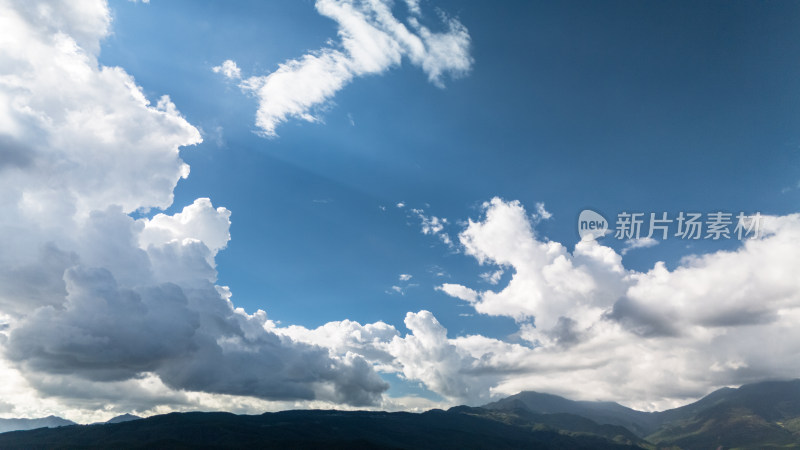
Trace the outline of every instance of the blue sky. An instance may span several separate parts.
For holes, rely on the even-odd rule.
[[[460,231],[457,222],[477,217],[479,204],[495,196],[519,200],[529,208],[542,201],[554,217],[539,228],[542,235],[571,247],[578,239],[575,223],[579,211],[591,207],[613,218],[618,212],[739,211],[783,214],[797,209],[798,138],[800,57],[795,20],[800,12],[790,2],[769,5],[678,2],[666,4],[623,2],[510,3],[499,8],[476,2],[443,2],[433,5],[459,18],[469,29],[474,66],[468,75],[440,89],[428,83],[422,70],[407,63],[381,74],[357,79],[340,91],[321,116],[325,123],[289,122],[280,126],[277,138],[265,139],[255,134],[255,101],[210,69],[231,58],[249,75],[264,74],[337,36],[334,22],[317,14],[311,2],[276,1],[224,5],[214,2],[113,3],[114,33],[103,45],[101,63],[126,67],[150,96],[168,93],[190,122],[204,129],[206,142],[181,153],[192,168],[192,176],[178,184],[173,211],[203,195],[232,210],[232,242],[218,257],[220,283],[231,286],[238,306],[266,309],[274,319],[313,327],[346,317],[361,321],[383,320],[401,327],[404,311],[427,308],[451,329],[502,335],[510,328],[502,320],[458,317],[463,308],[432,288],[439,281],[430,273],[435,266],[460,279],[475,279],[476,265],[432,238],[420,235],[418,223],[393,206],[400,201],[452,221],[451,234]],[[685,243],[668,241],[659,247],[634,251],[625,257],[626,266],[646,271],[658,259],[673,265],[686,253]],[[412,274],[419,285],[402,296],[386,294],[401,272]],[[736,245],[725,241],[701,246],[700,252]]]
[[[0,413],[15,416],[52,412],[87,421],[114,412],[150,412],[199,408],[245,412],[293,407],[369,407],[412,410],[463,403],[476,404],[527,388],[583,399],[612,400],[650,410],[685,403],[717,387],[798,374],[792,344],[779,344],[765,356],[752,342],[774,343],[800,312],[800,288],[792,271],[798,261],[800,178],[800,6],[792,2],[490,2],[433,0],[364,3],[336,0],[91,2],[11,11],[8,21],[27,56],[7,47],[1,55],[32,82],[0,79],[0,98],[11,107],[0,111],[0,171],[6,170],[4,237],[30,232],[30,237],[0,240],[0,279],[8,284],[0,299],[5,374],[13,374],[37,402],[19,401]],[[579,245],[577,217],[585,208],[600,212],[613,224],[619,213],[740,212],[765,215],[765,237],[753,241],[667,238],[635,248],[611,235]],[[126,313],[126,302],[101,314],[82,300],[133,291],[152,314],[120,337],[100,325]],[[131,343],[143,328],[156,337],[183,326],[195,331],[185,347],[169,346],[148,360]],[[55,269],[29,279],[51,280],[52,298],[19,274],[39,253]],[[297,353],[310,362],[298,379],[279,371],[248,392],[249,378],[288,364]],[[70,331],[111,343],[102,348],[50,351]],[[177,286],[188,307],[159,314],[172,287]],[[241,374],[194,374],[207,367],[241,367]],[[54,381],[67,372],[85,389],[64,389]],[[90,368],[60,358],[71,352],[95,362]],[[32,135],[31,161],[14,155]],[[50,341],[34,332],[59,320]],[[85,307],[95,319],[78,320],[69,313]],[[92,360],[107,351],[132,358]],[[183,179],[176,150],[192,172]],[[359,385],[359,395],[345,395],[350,382]],[[395,21],[413,37],[392,32]],[[303,79],[302,66],[321,69]],[[13,296],[34,299],[22,307]],[[328,93],[308,101],[317,89]]]

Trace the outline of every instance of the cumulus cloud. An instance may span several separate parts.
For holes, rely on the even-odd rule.
[[[466,254],[474,257],[479,264],[494,264],[514,271],[510,281],[499,290],[479,291],[460,284],[442,284],[438,289],[473,306],[481,314],[512,317],[520,323],[516,336],[525,346],[479,336],[448,339],[449,343],[482,361],[484,370],[497,375],[492,384],[475,384],[488,392],[505,395],[529,388],[568,395],[575,398],[617,400],[642,408],[664,408],[690,400],[720,386],[741,384],[769,377],[794,377],[800,367],[792,355],[800,349],[793,323],[800,315],[800,282],[790,271],[799,264],[800,214],[764,218],[762,237],[745,241],[739,249],[686,257],[672,272],[661,262],[645,273],[623,268],[620,255],[594,240],[579,241],[571,253],[561,244],[538,237],[520,202],[494,199],[484,205],[483,219],[469,222],[459,237]]]
[[[329,322],[315,329],[308,329],[301,326],[293,325],[286,327],[278,327],[273,324],[269,327],[270,330],[280,335],[289,337],[296,341],[326,347],[332,356],[341,355],[352,353],[363,355],[369,361],[386,370],[393,362],[393,357],[388,351],[386,344],[399,334],[394,327],[383,322],[362,325],[354,321],[345,320],[343,321]]]
[[[763,218],[762,237],[746,240],[739,249],[687,257],[672,271],[661,262],[645,273],[624,268],[620,254],[595,240],[580,241],[571,249],[537,235],[535,224],[551,216],[542,204],[530,215],[520,203],[496,198],[484,204],[481,218],[468,221],[457,240],[464,254],[490,269],[476,283],[490,282],[489,290],[448,282],[436,288],[486,315],[512,317],[519,330],[506,340],[476,335],[448,337],[447,329],[427,310],[405,315],[406,334],[385,323],[332,322],[314,329],[276,325],[263,310],[250,314],[234,306],[230,289],[216,285],[215,256],[229,244],[231,212],[202,197],[175,213],[135,219],[128,213],[171,206],[175,184],[190,174],[178,151],[202,139],[166,95],[151,103],[126,70],[98,64],[99,44],[110,31],[110,14],[104,1],[50,3],[0,1],[0,57],[6,69],[0,75],[0,358],[2,409],[16,415],[63,414],[76,419],[132,410],[158,412],[199,407],[249,412],[283,406],[423,408],[434,404],[414,398],[391,399],[383,395],[388,387],[378,373],[396,373],[441,395],[447,404],[484,402],[494,396],[534,389],[585,399],[618,400],[642,408],[668,407],[706,393],[716,387],[770,378],[795,377],[799,370],[800,279],[795,272],[800,265],[800,214]],[[290,116],[316,120],[314,110],[354,77],[386,70],[406,58],[424,69],[433,83],[469,69],[468,34],[455,19],[445,19],[448,31],[436,35],[420,24],[419,2],[407,0],[407,26],[393,16],[386,3],[319,0],[317,10],[339,23],[340,44],[289,62],[270,75],[241,81],[262,99],[258,122],[267,135]],[[447,220],[407,208],[424,232],[450,243]],[[223,63],[217,71],[233,79],[241,76],[236,65]]]
[[[486,217],[483,222],[470,221],[459,237],[465,253],[476,258],[479,263],[513,268],[514,272],[508,285],[503,290],[478,292],[451,285],[442,286],[443,290],[471,302],[477,311],[484,314],[509,316],[521,321],[535,318],[537,326],[550,328],[564,315],[598,316],[623,293],[624,286],[620,280],[625,272],[621,264],[621,258],[609,248],[601,246],[595,241],[580,241],[572,254],[560,243],[538,240],[525,210],[518,201],[505,202],[497,197],[483,205]]]
[[[339,42],[280,64],[277,70],[265,76],[252,76],[241,81],[240,88],[258,97],[259,106],[256,116],[256,124],[266,136],[276,136],[276,127],[291,118],[315,122],[320,120],[317,111],[333,98],[336,93],[355,78],[380,73],[397,66],[406,58],[414,65],[423,69],[431,83],[443,88],[445,76],[458,77],[470,71],[472,60],[469,51],[470,37],[466,28],[456,19],[440,14],[446,30],[436,33],[421,23],[421,11],[417,2],[407,2],[407,17],[405,24],[393,14],[391,1],[316,0],[315,7],[320,14],[335,21],[338,27]],[[234,61],[228,60],[213,69],[232,79],[240,79],[241,73]]]
[[[407,313],[404,324],[412,332],[403,337],[395,336],[388,345],[388,349],[399,366],[401,374],[407,379],[422,381],[430,389],[450,399],[472,403],[488,399],[487,385],[491,385],[491,381],[487,382],[485,378],[494,378],[497,374],[481,372],[480,367],[481,363],[464,349],[450,342],[447,338],[447,331],[429,311],[424,310],[417,313]]]
[[[377,405],[388,386],[365,358],[356,354],[332,355],[328,349],[269,331],[270,322],[262,310],[250,315],[232,305],[230,290],[216,285],[215,257],[230,240],[230,211],[201,197],[177,213],[134,219],[129,213],[171,206],[175,185],[190,172],[178,149],[201,142],[201,133],[184,119],[167,95],[151,103],[124,68],[101,66],[97,61],[101,40],[110,32],[110,13],[104,1],[85,1],[57,3],[0,1],[0,56],[4,69],[0,77],[0,205],[4,212],[0,217],[0,368],[27,397],[14,405],[17,415],[49,408],[48,413],[101,408],[105,402],[116,403],[117,410],[170,408],[230,396],[265,400],[330,402],[334,404]]]
[[[480,404],[492,398],[532,389],[588,400],[613,400],[644,409],[662,409],[683,404],[722,386],[735,385],[764,379],[796,376],[800,363],[793,357],[800,349],[795,323],[800,317],[800,281],[790,273],[800,262],[800,214],[764,218],[762,237],[746,240],[740,249],[687,257],[671,272],[661,262],[645,273],[623,268],[621,255],[594,240],[578,242],[572,250],[536,235],[533,217],[517,202],[495,198],[485,204],[482,219],[468,222],[459,237],[465,253],[481,264],[491,264],[511,273],[511,279],[497,290],[479,290],[455,283],[443,283],[437,289],[472,306],[478,313],[515,318],[519,331],[503,340],[474,334],[449,338],[447,330],[428,310],[406,314],[406,335],[382,323],[380,334],[365,330],[372,326],[352,323],[331,326],[348,344],[331,346],[335,354],[360,353],[383,371],[396,373],[407,380],[420,382],[444,398],[444,404]],[[316,341],[343,342],[322,329],[303,332],[317,335]]]
[[[210,250],[208,262],[213,264],[213,258],[220,250],[225,248],[230,238],[228,230],[230,226],[230,211],[223,207],[214,208],[209,198],[200,198],[195,200],[193,204],[185,207],[182,212],[170,216],[162,213],[157,214],[151,219],[143,219],[144,227],[139,236],[139,246],[145,250],[151,245],[157,246],[173,242],[184,242],[188,240],[203,242]]]

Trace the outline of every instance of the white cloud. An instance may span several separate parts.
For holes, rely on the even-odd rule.
[[[409,281],[412,277],[412,275],[408,274],[400,274],[398,278],[399,278],[400,281]]]
[[[800,366],[793,356],[800,348],[795,322],[800,316],[800,281],[791,271],[800,264],[800,215],[764,218],[764,237],[745,241],[741,249],[685,258],[678,268],[669,272],[662,262],[646,273],[624,269],[619,254],[593,240],[578,242],[571,254],[561,244],[538,239],[521,205],[496,198],[484,205],[485,215],[479,222],[470,221],[459,237],[467,253],[483,264],[490,263],[514,269],[511,281],[499,291],[477,291],[459,284],[443,284],[439,289],[474,306],[478,313],[515,317],[520,323],[519,338],[533,346],[521,346],[479,336],[449,339],[450,343],[484,363],[483,369],[497,377],[490,383],[474,381],[474,386],[497,395],[532,389],[580,398],[621,401],[639,408],[666,408],[691,400],[721,386],[741,384],[767,378],[794,377]]]
[[[486,282],[493,285],[497,285],[501,278],[504,273],[504,269],[497,269],[499,270],[489,272],[485,272],[480,274],[480,278]]]
[[[549,215],[543,206],[531,217],[520,204],[495,198],[485,204],[483,218],[469,222],[458,238],[467,255],[498,268],[487,277],[500,283],[500,271],[509,271],[510,281],[496,290],[478,290],[451,282],[437,288],[472,305],[478,313],[515,318],[520,326],[513,343],[476,335],[448,338],[446,328],[428,311],[407,314],[405,336],[386,323],[332,322],[312,330],[297,326],[279,327],[262,311],[249,314],[233,306],[230,289],[216,285],[215,256],[229,241],[230,212],[200,198],[179,213],[135,220],[127,212],[171,206],[175,184],[189,173],[177,150],[200,142],[200,132],[182,117],[167,96],[151,104],[126,71],[97,64],[100,41],[109,33],[110,15],[105,3],[86,1],[54,4],[0,2],[0,57],[9,69],[0,76],[0,347],[0,392],[12,415],[38,416],[53,413],[86,420],[104,419],[116,412],[221,409],[243,412],[292,407],[428,407],[433,402],[411,398],[391,399],[383,395],[387,386],[375,372],[397,373],[444,396],[444,404],[484,402],[493,396],[533,389],[581,398],[624,401],[636,407],[667,407],[703,394],[714,388],[767,378],[794,377],[800,370],[800,333],[796,325],[800,319],[800,215],[763,218],[764,237],[747,241],[740,249],[689,257],[671,272],[661,263],[645,273],[625,269],[619,254],[595,241],[580,241],[571,253],[564,245],[537,237],[532,223]],[[313,98],[288,90],[289,103],[265,116],[267,127],[306,113],[337,90],[335,64],[345,64],[344,78],[386,70],[404,56],[427,71],[432,80],[459,66],[440,50],[469,40],[456,29],[432,39],[412,20],[400,29],[384,4],[357,5],[321,0],[317,7],[340,24],[341,45],[286,64],[286,87],[297,87],[294,74],[334,78]],[[445,236],[446,221],[416,210],[424,234]]]
[[[381,366],[390,366],[393,362],[393,358],[387,351],[386,344],[399,334],[394,327],[383,322],[364,325],[348,320],[329,322],[315,329],[309,329],[299,326],[278,327],[273,324],[268,324],[267,329],[280,335],[287,336],[296,341],[327,348],[332,357],[345,355],[349,352],[360,354],[372,363]]]
[[[430,312],[408,313],[405,323],[410,332],[403,336],[392,327],[382,323],[363,326],[352,322],[332,323],[313,331],[295,327],[291,335],[302,342],[325,343],[332,355],[358,353],[382,372],[395,373],[410,381],[416,381],[445,398],[444,404],[481,404],[493,398],[531,389],[587,400],[613,400],[643,409],[662,409],[686,403],[721,386],[741,384],[767,378],[793,377],[800,368],[800,362],[791,356],[800,350],[800,333],[795,325],[800,316],[800,282],[791,272],[800,262],[800,215],[764,218],[764,237],[746,241],[742,249],[686,258],[678,268],[670,272],[660,263],[647,273],[624,269],[619,254],[593,240],[579,242],[571,253],[558,243],[539,241],[521,204],[494,199],[485,205],[485,215],[479,222],[470,221],[460,238],[468,254],[483,262],[513,269],[512,280],[498,292],[478,291],[459,284],[445,283],[436,288],[473,306],[477,312],[514,317],[520,322],[513,342],[473,334],[452,338]],[[524,302],[539,295],[543,300],[533,305]]]
[[[535,223],[537,223],[542,220],[547,220],[552,218],[552,214],[545,209],[545,204],[541,202],[538,202],[535,204],[536,212],[531,215]]]
[[[185,207],[181,213],[177,213],[171,216],[161,213],[157,214],[151,219],[142,219],[144,226],[139,237],[139,246],[145,250],[151,245],[162,245],[174,241],[182,242],[186,239],[194,239],[202,242],[210,249],[212,258],[221,250],[225,248],[230,238],[230,211],[223,207],[213,208],[209,198],[200,198],[195,200],[193,204]]]
[[[216,66],[211,69],[215,73],[222,73],[226,78],[231,79],[241,79],[241,70],[234,61],[230,60],[225,60],[220,66]]]
[[[466,229],[458,236],[466,254],[474,257],[482,264],[489,263],[504,267],[513,267],[515,271],[507,287],[498,292],[492,291],[475,292],[474,296],[469,296],[477,311],[484,314],[510,316],[519,321],[527,320],[535,316],[537,325],[548,328],[554,325],[560,316],[567,314],[580,314],[592,316],[602,313],[602,308],[609,306],[621,295],[624,287],[618,280],[624,272],[619,258],[612,250],[593,241],[579,242],[572,256],[560,243],[549,241],[545,242],[537,240],[530,222],[522,206],[517,202],[505,202],[497,197],[484,205],[486,219],[482,222],[469,221]],[[451,285],[446,291],[457,292]]]
[[[655,246],[659,244],[659,241],[651,237],[646,237],[642,238],[630,239],[625,241],[625,245],[621,252],[622,256],[626,254],[631,250],[641,248],[647,248]]]
[[[379,0],[364,2],[354,2],[346,0],[317,0],[315,4],[317,12],[337,22],[339,42],[280,64],[277,70],[265,76],[254,76],[243,80],[239,86],[258,97],[259,106],[256,116],[256,124],[266,136],[276,136],[276,127],[291,118],[315,122],[320,120],[317,111],[333,98],[335,94],[356,77],[381,73],[400,64],[404,57],[424,70],[433,84],[443,88],[444,75],[461,76],[470,70],[473,61],[469,53],[470,39],[467,29],[456,19],[441,15],[446,27],[446,32],[434,32],[419,23],[419,4],[412,2],[408,4],[411,16],[406,25],[392,14],[390,0]],[[228,60],[213,70],[221,71],[231,79],[242,76],[235,62]]]
[[[441,218],[431,215],[426,215],[424,210],[416,208],[409,209],[409,216],[413,216],[420,220],[421,232],[426,235],[430,235],[438,237],[441,241],[449,247],[454,249],[454,245],[449,235],[444,231],[446,226],[449,225],[447,218]]]
[[[120,68],[99,66],[96,59],[100,41],[108,32],[110,16],[103,2],[81,1],[61,3],[20,2],[14,9],[7,5],[0,20],[0,27],[5,31],[0,39],[2,58],[9,70],[0,75],[0,91],[5,111],[0,114],[0,137],[4,146],[23,159],[0,166],[0,170],[5,169],[0,186],[10,198],[21,195],[24,201],[17,203],[27,217],[44,219],[52,212],[57,217],[87,214],[90,210],[100,210],[111,204],[119,205],[127,212],[140,208],[163,208],[171,204],[173,190],[178,180],[188,175],[188,166],[179,159],[178,146],[200,143],[200,132],[181,117],[167,96],[163,96],[154,106],[146,99],[130,75]],[[34,184],[30,176],[49,172],[49,177]],[[108,148],[114,148],[114,157],[109,157]]]
[[[421,230],[423,234],[430,235],[436,235],[442,232],[447,223],[447,219],[441,218],[441,219],[435,216],[426,216],[423,210],[419,209],[412,209],[411,212],[417,215],[417,216],[421,221]]]
[[[414,283],[410,284],[400,285],[395,285],[391,286],[389,290],[386,291],[386,293],[391,294],[396,294],[405,295],[408,289],[420,286],[417,284],[412,284]]]
[[[476,291],[467,287],[461,285],[449,283],[445,283],[435,288],[451,296],[468,302],[472,304],[477,302],[480,294]]]
[[[388,350],[400,367],[401,374],[407,379],[422,381],[428,388],[453,401],[465,401],[473,404],[488,399],[487,378],[491,380],[496,376],[490,373],[483,373],[479,370],[480,362],[463,349],[453,344],[446,336],[446,331],[431,313],[423,310],[417,313],[407,313],[404,324],[412,332],[404,337],[395,336],[388,345]]]
[[[414,15],[419,15],[421,14],[421,10],[419,4],[419,0],[405,0],[405,1],[410,13]]]
[[[24,396],[10,396],[14,415],[33,415],[42,410],[83,419],[108,406],[110,412],[153,411],[227,402],[238,396],[255,405],[270,401],[327,402],[332,404],[379,405],[388,386],[364,358],[353,354],[331,356],[330,350],[273,333],[263,310],[250,315],[232,305],[230,290],[216,285],[215,256],[229,241],[230,212],[201,197],[178,213],[135,220],[127,213],[171,206],[176,182],[189,175],[189,167],[180,159],[179,148],[201,142],[200,132],[183,118],[166,95],[152,105],[125,69],[102,66],[96,62],[101,40],[109,33],[110,13],[104,1],[81,1],[60,3],[0,1],[0,60],[5,62],[0,82],[0,233],[0,370]]]

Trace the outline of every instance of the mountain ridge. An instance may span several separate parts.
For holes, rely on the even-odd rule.
[[[28,430],[46,427],[47,428],[51,428],[65,426],[78,425],[74,422],[57,416],[51,415],[43,418],[16,418],[0,419],[0,433],[21,430]]]
[[[0,448],[65,447],[75,448],[132,447],[186,448],[201,445],[213,448],[245,446],[310,448],[558,448],[640,449],[671,448],[677,449],[734,448],[752,449],[773,448],[800,448],[800,379],[781,381],[766,381],[733,388],[721,388],[690,404],[659,412],[643,412],[612,402],[573,401],[553,394],[525,391],[480,407],[456,406],[446,411],[435,409],[421,413],[370,411],[294,410],[256,415],[239,415],[217,412],[172,413],[144,418],[126,414],[100,424],[78,425],[55,416],[39,419],[4,419],[36,422],[46,420],[69,424],[58,427],[0,433]]]

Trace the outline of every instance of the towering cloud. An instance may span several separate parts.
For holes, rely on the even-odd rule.
[[[3,62],[0,77],[0,237],[0,308],[3,371],[43,396],[96,408],[104,404],[115,387],[124,386],[128,392],[155,392],[146,386],[159,385],[159,395],[139,396],[134,404],[139,408],[186,401],[181,392],[240,395],[266,399],[318,399],[357,405],[375,404],[388,387],[360,355],[331,355],[328,350],[267,331],[264,312],[249,315],[233,306],[228,289],[216,285],[215,255],[229,242],[230,211],[202,198],[175,214],[135,220],[127,213],[171,206],[175,184],[190,173],[178,149],[201,142],[200,132],[183,118],[167,95],[152,104],[125,69],[98,65],[99,42],[109,33],[111,17],[104,1],[48,2],[19,2],[0,0],[0,58]],[[24,403],[16,413],[26,414]]]

